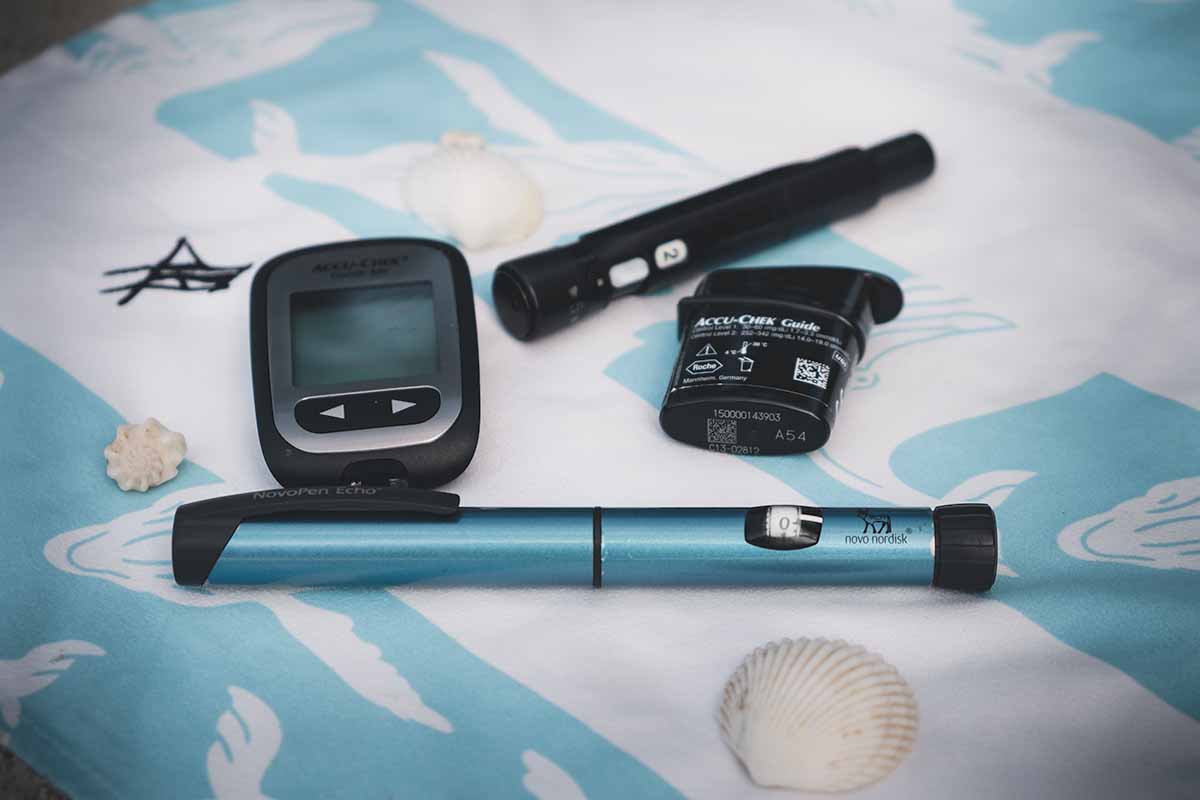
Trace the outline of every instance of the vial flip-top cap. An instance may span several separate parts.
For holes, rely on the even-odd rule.
[[[998,562],[998,537],[994,510],[986,504],[955,504],[936,507],[933,512],[935,543],[935,558],[933,586],[975,592],[986,591],[994,584]]]

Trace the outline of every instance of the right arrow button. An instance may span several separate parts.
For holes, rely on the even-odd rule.
[[[373,400],[377,397],[381,402],[371,404],[379,410],[373,414],[373,426],[378,425],[409,425],[421,423],[433,417],[440,410],[441,400],[440,392],[434,387],[420,387],[409,389],[394,390],[366,396]]]

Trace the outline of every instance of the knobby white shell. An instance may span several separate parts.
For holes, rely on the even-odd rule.
[[[468,249],[475,250],[521,241],[533,233],[540,224],[543,216],[543,200],[541,188],[516,161],[487,149],[481,136],[451,130],[442,136],[438,148],[429,156],[413,164],[403,181],[407,206],[424,222],[440,234],[448,235]]]
[[[144,492],[177,476],[178,468],[186,452],[186,441],[182,435],[166,428],[154,418],[148,418],[143,424],[123,424],[118,426],[116,437],[104,450],[107,466],[106,473],[125,491],[134,490]]]
[[[759,785],[829,792],[854,790],[884,778],[906,757],[913,747],[918,725],[917,708],[913,692],[893,666],[863,648],[838,641],[801,639],[772,642],[751,652],[727,683],[718,714],[722,737],[744,765],[752,780]]]

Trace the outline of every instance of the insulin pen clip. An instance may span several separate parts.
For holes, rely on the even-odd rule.
[[[175,512],[172,541],[172,561],[175,580],[181,585],[203,585],[237,531],[243,524],[251,521],[272,519],[285,522],[296,515],[331,514],[340,515],[389,515],[398,519],[411,516],[451,517],[458,513],[459,496],[448,493],[399,487],[351,486],[284,488],[223,496],[181,505]]]
[[[497,268],[492,285],[497,314],[506,330],[517,339],[528,340],[559,330],[604,307],[613,299],[650,290],[668,280],[756,251],[874,206],[884,194],[915,184],[933,173],[935,160],[930,143],[920,133],[910,133],[866,149],[848,148],[809,162],[789,163],[585,234],[575,242],[510,260]]]
[[[960,504],[926,508],[824,508],[788,505],[741,508],[462,508],[455,494],[389,487],[351,486],[272,490],[210,499],[180,506],[173,521],[172,554],[175,579],[180,585],[341,585],[345,586],[436,585],[531,586],[538,585],[653,586],[929,585],[974,592],[989,590],[996,576],[998,545],[994,512],[986,504]]]

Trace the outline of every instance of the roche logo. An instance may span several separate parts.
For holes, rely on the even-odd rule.
[[[723,366],[722,362],[716,359],[710,359],[695,360],[685,369],[688,373],[694,376],[705,375],[714,373],[720,370]]]

